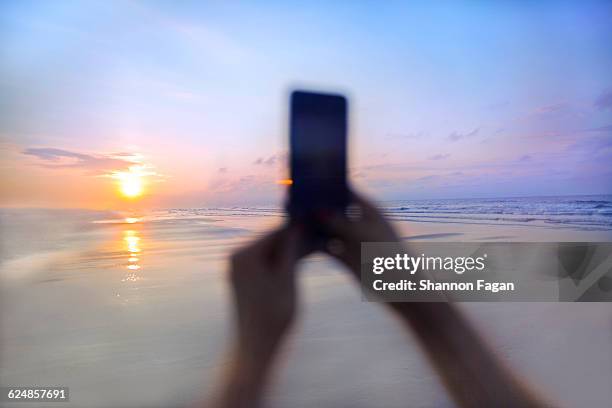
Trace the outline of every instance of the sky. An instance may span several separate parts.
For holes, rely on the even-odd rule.
[[[373,2],[292,2],[108,1],[7,1],[0,3],[0,207],[124,208],[138,206],[156,208],[280,204],[285,189],[275,181],[286,177],[288,91],[296,87],[346,93],[350,104],[349,168],[352,184],[380,200],[590,194],[612,194],[612,2]],[[119,193],[121,182],[135,172],[144,184],[142,196],[133,199]]]

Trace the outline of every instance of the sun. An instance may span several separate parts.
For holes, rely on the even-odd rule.
[[[142,185],[142,180],[140,176],[135,174],[128,174],[120,181],[121,185],[121,191],[124,196],[131,198],[137,197],[141,195],[143,190]]]
[[[130,164],[120,169],[110,171],[110,172],[104,176],[112,178],[116,186],[118,195],[125,199],[134,200],[146,196],[148,197],[151,193],[149,189],[154,183],[162,181],[164,177],[155,171],[155,167],[151,164],[142,162],[142,155],[138,154],[134,154],[130,156]],[[123,154],[117,157],[121,160],[126,161],[127,154]]]
[[[118,179],[120,191],[122,195],[128,198],[136,198],[142,195],[144,190],[143,185],[143,175],[138,166],[131,166],[128,171],[122,172],[116,172],[116,178]]]

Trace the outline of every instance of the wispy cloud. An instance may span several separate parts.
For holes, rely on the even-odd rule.
[[[612,109],[612,90],[608,90],[604,92],[594,101],[594,106],[599,109],[602,110]]]
[[[555,113],[563,110],[569,107],[568,103],[563,101],[538,107],[532,111],[533,116],[534,115],[543,115]]]
[[[438,154],[428,157],[428,160],[442,160],[450,157],[452,155],[448,153],[444,154],[440,154],[442,153]]]
[[[479,133],[480,129],[479,127],[471,131],[466,133],[459,133],[461,132],[454,131],[448,136],[448,140],[452,142],[454,142],[465,139],[470,138],[477,135]]]
[[[417,178],[413,181],[419,182],[426,181],[430,181],[438,179],[443,177],[437,174],[431,174],[433,175],[428,175]]]
[[[220,200],[221,196],[229,197],[235,195],[242,196],[240,195],[246,194],[247,196],[273,192],[277,187],[273,179],[273,178],[260,175],[250,174],[239,176],[240,177],[219,178],[212,181],[208,186],[207,193],[209,194],[216,195]]]
[[[279,163],[281,163],[285,160],[287,156],[286,153],[277,153],[279,154],[274,154],[266,158],[267,157],[258,157],[253,163],[254,165],[269,166],[273,166]]]
[[[256,175],[247,175],[232,179],[217,179],[213,181],[209,184],[209,192],[222,193],[233,192],[236,190],[241,190],[252,185],[256,183]]]
[[[134,160],[134,155],[127,153],[121,153],[109,155],[96,155],[81,153],[62,149],[45,147],[43,148],[25,148],[22,153],[39,159],[38,165],[49,168],[73,168],[82,169],[93,172],[105,171],[128,166],[137,163]]]
[[[419,131],[421,132],[403,133],[388,133],[386,137],[388,139],[408,139],[410,140],[421,139],[429,134],[425,133],[427,132]]]
[[[603,126],[585,129],[585,131],[590,132],[612,132],[612,125],[607,125]]]
[[[154,166],[144,162],[142,155],[137,153],[125,152],[106,154],[96,154],[84,153],[57,148],[43,147],[32,147],[22,150],[22,154],[36,158],[38,160],[33,164],[50,169],[74,169],[84,171],[89,175],[95,176],[116,178],[117,174],[127,171],[137,171],[140,176],[147,177],[152,177],[157,180],[161,180],[166,177],[155,171]]]
[[[175,41],[177,41],[184,47],[190,50],[195,58],[200,62],[203,55],[209,63],[211,58],[219,62],[234,64],[244,60],[253,54],[248,48],[236,41],[234,37],[230,36],[231,31],[215,28],[209,24],[203,24],[195,22],[191,19],[180,19],[172,17],[167,13],[162,12],[157,8],[141,3],[137,3],[132,6],[141,13],[138,15],[143,19],[149,22],[151,26],[164,29],[169,36],[173,36]]]

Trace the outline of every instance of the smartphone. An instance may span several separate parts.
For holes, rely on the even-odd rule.
[[[288,211],[292,219],[311,219],[344,211],[348,203],[349,194],[347,182],[347,100],[343,95],[319,93],[297,90],[291,93],[290,108],[290,170],[292,183],[289,190]]]

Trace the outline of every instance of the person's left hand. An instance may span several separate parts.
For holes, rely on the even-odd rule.
[[[263,389],[271,370],[272,363],[282,340],[286,335],[295,318],[297,306],[295,276],[295,265],[303,253],[301,234],[296,227],[285,226],[236,251],[232,256],[229,277],[234,300],[237,326],[237,338],[230,356],[229,369],[222,385],[211,403],[204,405],[222,408],[250,408],[258,406],[261,401]]]
[[[231,258],[230,282],[233,291],[237,316],[238,341],[241,355],[250,361],[254,358],[270,358],[294,320],[296,312],[296,290],[294,269],[300,255],[301,237],[296,227],[286,226],[272,232],[234,253]]]

